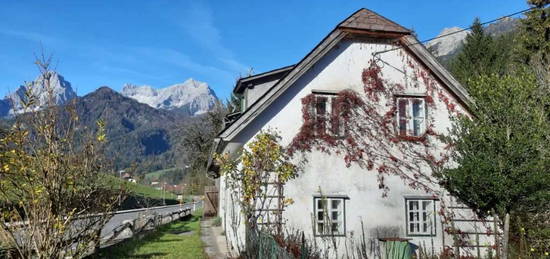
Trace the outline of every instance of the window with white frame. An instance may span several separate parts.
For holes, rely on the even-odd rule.
[[[400,136],[404,136],[419,137],[425,133],[426,129],[426,110],[425,99],[422,97],[397,97],[397,120],[398,132]]]
[[[435,200],[431,199],[406,199],[406,215],[407,220],[406,224],[407,234],[412,236],[416,235],[423,236],[435,236],[435,218],[436,214],[435,207]]]
[[[345,134],[345,122],[337,115],[332,113],[337,112],[336,101],[337,95],[329,93],[315,93],[314,95],[315,97],[313,105],[313,111],[315,122],[315,134],[320,135],[328,134],[337,137],[343,137]],[[332,116],[338,116],[336,120],[332,120]]]
[[[315,220],[314,225],[315,229],[314,232],[316,236],[341,236],[345,235],[345,199],[340,197],[314,197],[314,206]]]

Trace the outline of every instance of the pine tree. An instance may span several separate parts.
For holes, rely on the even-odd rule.
[[[500,74],[504,71],[506,63],[504,59],[504,55],[498,51],[496,47],[497,45],[491,36],[485,33],[483,27],[478,18],[473,21],[471,33],[466,37],[464,45],[461,51],[453,61],[451,61],[450,68],[454,76],[462,83],[467,86],[469,79],[482,75],[487,75],[492,73],[496,73]]]
[[[525,19],[522,19],[520,35],[520,45],[516,52],[516,56],[519,62],[526,64],[530,64],[534,57],[537,56],[546,64],[550,63],[550,8],[546,8],[544,7],[550,4],[550,0],[529,0],[528,3],[530,6],[536,8],[526,13]]]

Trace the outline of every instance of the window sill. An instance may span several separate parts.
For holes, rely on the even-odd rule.
[[[420,136],[416,136],[400,135],[396,138],[400,141],[415,142],[422,142],[426,141],[426,135],[424,132],[424,134]]]
[[[435,237],[438,235],[434,234],[407,234],[407,237]]]

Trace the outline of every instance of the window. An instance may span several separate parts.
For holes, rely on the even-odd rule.
[[[398,115],[397,113],[399,136],[405,136],[420,137],[425,133],[426,129],[426,109],[425,102],[424,98],[420,97],[397,97]]]
[[[345,134],[345,125],[344,120],[339,119],[342,117],[337,117],[337,120],[332,120],[333,113],[338,111],[336,106],[337,104],[335,101],[337,97],[335,94],[315,93],[315,100],[313,106],[313,111],[315,122],[315,131],[317,135],[323,135],[327,134],[331,135],[335,137],[343,137]]]
[[[314,223],[315,228],[314,232],[316,236],[324,236],[328,235],[333,236],[345,236],[345,209],[344,198],[328,197],[315,197],[314,200],[315,225]]]
[[[407,235],[435,236],[435,215],[436,217],[435,208],[435,200],[431,199],[406,199],[406,215],[407,221],[406,223]]]

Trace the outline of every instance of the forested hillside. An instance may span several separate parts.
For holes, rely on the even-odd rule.
[[[175,166],[177,157],[173,148],[177,139],[176,132],[179,124],[183,124],[187,117],[166,110],[156,109],[124,96],[107,87],[101,87],[95,91],[77,100],[76,105],[82,127],[95,127],[96,121],[100,119],[106,123],[107,151],[107,155],[113,162],[114,168],[119,170],[132,167],[141,172],[147,172]]]

